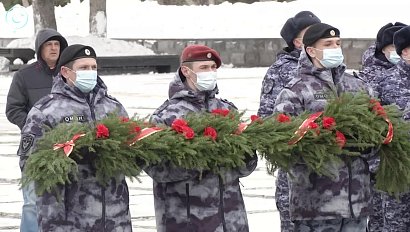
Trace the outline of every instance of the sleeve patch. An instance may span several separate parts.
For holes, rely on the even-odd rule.
[[[30,134],[26,134],[22,136],[20,144],[20,151],[22,155],[25,155],[30,149],[33,145],[34,141],[34,135]]]

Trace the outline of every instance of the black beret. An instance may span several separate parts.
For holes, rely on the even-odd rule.
[[[281,29],[280,34],[285,41],[289,47],[293,49],[294,45],[293,46],[293,41],[301,31],[307,27],[317,23],[321,22],[319,18],[311,12],[309,11],[302,11],[298,13],[293,17],[288,19]]]
[[[95,58],[96,60],[96,54],[93,48],[89,46],[79,44],[69,45],[66,49],[65,48],[61,55],[58,64],[58,69],[62,66],[72,61],[82,58]]]
[[[389,23],[380,28],[377,34],[376,41],[376,52],[381,52],[381,50],[385,47],[383,46],[382,45],[383,35],[385,30],[391,27],[398,26],[407,26],[407,25],[400,22],[397,22],[393,24],[391,23]]]
[[[395,45],[396,51],[398,55],[401,55],[403,49],[404,49],[409,46],[410,46],[410,26],[407,26],[402,28],[395,33],[393,37],[393,44]]]
[[[314,43],[320,39],[327,38],[340,37],[340,31],[336,28],[330,25],[323,23],[317,23],[308,28],[305,33],[303,39],[303,43],[305,47],[313,45]]]

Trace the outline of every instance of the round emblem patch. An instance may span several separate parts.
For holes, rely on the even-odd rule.
[[[211,53],[207,53],[207,58],[209,58],[209,60],[212,56],[212,54]]]
[[[331,36],[335,36],[335,31],[333,30],[331,30],[330,33]]]
[[[85,51],[84,51],[86,55],[90,55],[91,53],[89,49],[85,49]]]

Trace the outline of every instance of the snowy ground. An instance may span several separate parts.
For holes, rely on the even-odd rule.
[[[19,141],[19,132],[17,127],[8,122],[4,114],[7,94],[12,78],[10,74],[0,75],[0,231],[18,232],[22,202],[22,196],[19,190],[18,181],[20,174],[16,153]],[[136,113],[140,116],[147,116],[167,98],[168,85],[174,74],[145,74],[143,75],[126,75],[106,76],[102,77],[109,89],[109,93],[114,96],[124,104],[130,115]],[[274,198],[274,177],[267,174],[264,162],[260,161],[256,170],[248,177],[241,179],[242,186],[251,232],[279,231],[279,216],[276,209]],[[240,110],[247,110],[245,117],[255,114],[258,107],[261,82],[267,68],[255,68],[241,69],[221,68],[218,72],[218,84],[221,93],[220,97],[228,99],[236,104]],[[152,181],[148,176],[143,175],[140,183],[136,181],[129,183],[131,199],[130,206],[134,231],[151,232],[155,231],[155,222],[152,191]]]

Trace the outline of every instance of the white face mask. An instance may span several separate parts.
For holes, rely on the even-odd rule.
[[[393,50],[389,52],[389,57],[386,57],[390,63],[395,64],[397,64],[399,62],[400,58],[400,57],[397,53],[397,52]]]
[[[200,91],[208,91],[212,90],[216,87],[217,79],[217,73],[216,71],[200,72],[196,73],[192,70],[190,68],[186,67],[187,69],[196,75],[196,79],[197,79],[196,83],[194,83],[195,87]]]
[[[323,53],[323,59],[318,61],[326,68],[333,68],[337,67],[343,63],[344,57],[341,48],[333,48],[331,49],[327,49],[321,50]],[[318,50],[320,49],[315,49]]]
[[[195,83],[195,87],[196,86],[198,90],[203,91],[208,91],[213,90],[216,86],[216,84],[217,72],[213,71],[208,71],[210,72],[204,72],[196,73],[197,79],[197,83]]]

